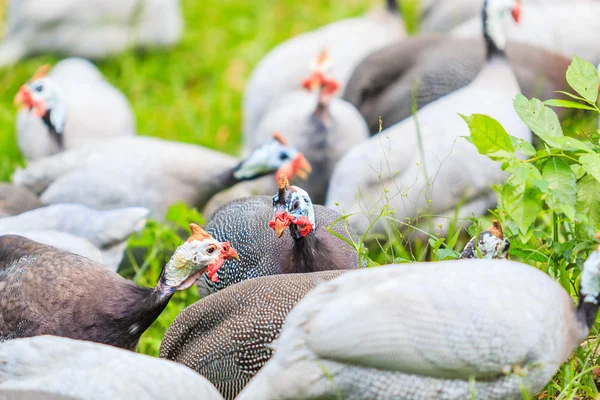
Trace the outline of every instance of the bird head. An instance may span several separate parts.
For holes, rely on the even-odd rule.
[[[307,235],[315,229],[315,221],[314,208],[311,199],[306,191],[296,186],[290,186],[286,176],[282,175],[279,179],[278,186],[278,193],[273,198],[273,207],[275,214],[273,218],[269,221],[269,227],[271,227],[279,238],[283,235],[284,229],[291,225],[290,229],[293,236],[298,239]]]
[[[484,36],[489,37],[500,50],[504,50],[507,43],[507,36],[505,26],[505,17],[510,14],[515,23],[519,24],[521,16],[521,0],[485,0],[483,7],[483,28]]]
[[[64,105],[62,93],[58,85],[54,82],[52,78],[46,76],[49,69],[49,65],[44,65],[37,70],[30,81],[21,86],[14,99],[14,104],[22,109],[28,109],[38,118],[43,118],[51,111],[50,119],[54,129],[59,134],[63,132],[64,124]]]
[[[296,177],[306,180],[312,171],[310,163],[306,159],[304,155],[289,145],[285,139],[277,132],[275,132],[272,139],[263,145],[254,150],[247,158],[240,163],[234,172],[234,177],[239,180],[247,180],[256,178],[276,171],[276,178],[283,174],[288,175],[292,180]]]
[[[462,259],[469,258],[477,258],[478,254],[484,259],[508,259],[508,254],[510,247],[510,241],[504,237],[502,226],[498,220],[494,220],[492,227],[482,231],[477,237],[477,248],[475,248],[475,243],[476,237],[473,237],[469,242],[463,251],[460,258]]]
[[[217,272],[220,267],[224,264],[225,260],[233,258],[239,259],[237,252],[232,248],[228,242],[219,242],[199,226],[192,223],[190,227],[192,234],[186,242],[177,248],[174,254],[165,268],[160,282],[166,285],[167,291],[180,290],[186,289],[192,286],[201,276],[206,270],[210,280],[214,282],[218,279]]]
[[[326,105],[340,87],[340,83],[329,74],[332,63],[328,53],[323,49],[317,58],[312,61],[311,70],[311,75],[307,78],[303,80],[302,85],[306,90],[312,91],[319,90],[319,103]]]
[[[580,283],[580,301],[591,303],[597,306],[600,300],[600,246],[599,244],[593,252],[592,252],[584,263],[583,269],[581,274]],[[600,241],[600,233],[596,233],[597,240]],[[596,319],[594,313],[594,317],[591,322],[593,323]]]

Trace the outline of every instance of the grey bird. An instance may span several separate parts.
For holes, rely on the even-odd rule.
[[[206,274],[198,281],[197,287],[202,297],[233,284],[249,279],[267,275],[291,273],[303,273],[320,271],[358,268],[359,258],[355,249],[336,235],[340,236],[353,243],[358,243],[358,238],[353,228],[348,225],[335,210],[313,204],[307,192],[297,186],[290,186],[286,176],[282,175],[279,180],[279,191],[274,197],[258,196],[235,200],[221,207],[208,219],[206,230],[218,240],[230,242],[240,255],[240,260],[228,260],[218,272],[218,281],[212,282]],[[335,234],[330,233],[325,229],[332,229]],[[284,235],[285,230],[289,230],[289,235]]]
[[[281,96],[298,88],[298,83],[302,80],[311,61],[322,49],[326,49],[336,62],[331,72],[343,86],[356,66],[367,54],[405,37],[405,31],[403,22],[398,12],[398,8],[395,0],[387,0],[385,9],[375,9],[363,16],[349,18],[332,23],[313,31],[301,34],[282,43],[271,50],[257,65],[249,78],[243,97],[243,132],[252,135],[257,128],[267,109]]]
[[[22,235],[42,243],[52,245],[81,255],[85,255],[68,247],[71,240],[52,240],[55,232],[67,233],[86,240],[92,245],[99,250],[101,258],[97,261],[114,271],[118,270],[130,235],[139,231],[144,228],[149,212],[147,208],[135,207],[111,210],[95,210],[79,204],[56,204],[35,209],[12,217],[0,218],[0,234],[13,234]],[[47,238],[33,237],[26,233],[36,231],[41,235],[41,231],[48,231]]]
[[[229,244],[216,241],[196,224],[191,224],[192,236],[177,249],[163,270],[155,288],[140,287],[93,261],[19,236],[0,236],[0,342],[11,339],[48,334],[103,343],[127,349],[134,350],[142,333],[151,325],[164,309],[175,291],[186,289],[193,285],[206,269],[212,277],[222,265],[225,259],[238,256]]]
[[[412,115],[414,102],[417,110],[434,101],[467,85],[473,81],[486,63],[484,40],[478,39],[465,39],[436,35],[419,35],[388,46],[368,56],[357,66],[349,80],[342,98],[358,108],[367,121],[371,134],[379,133],[381,120],[381,127],[385,129]],[[524,95],[529,98],[536,97],[543,99],[555,98],[557,90],[569,90],[565,75],[571,59],[558,53],[522,43],[511,43],[506,50],[506,55]]]
[[[0,218],[15,215],[41,207],[44,205],[38,197],[31,191],[25,188],[14,185],[8,183],[0,182]]]
[[[50,53],[91,58],[101,58],[118,54],[130,48],[154,46],[167,46],[175,44],[181,36],[183,29],[183,23],[179,0],[121,0],[117,1],[93,0],[80,1],[64,0],[11,0],[3,4],[8,4],[6,31],[0,46],[0,67],[14,64],[25,57],[42,53]]]
[[[68,58],[58,62],[51,70],[49,64],[39,68],[30,81],[22,85],[15,98],[15,104],[20,106],[16,121],[17,142],[24,156],[29,160],[36,160],[64,150],[80,147],[91,139],[100,139],[118,136],[130,136],[136,133],[135,118],[132,108],[124,95],[116,88],[106,81],[94,64],[81,58]]]
[[[560,366],[587,336],[595,320],[600,298],[600,248],[587,258],[582,271],[578,307],[560,285],[543,272],[529,265],[503,260],[461,260],[395,265],[348,272],[311,290],[291,311],[276,342],[274,355],[241,392],[237,399],[357,399],[429,399],[454,400],[470,398],[495,400],[520,399],[526,391],[532,396],[545,386]]]
[[[341,275],[344,271],[323,271],[303,274],[286,274],[260,277],[238,283],[200,300],[183,310],[169,327],[161,344],[159,356],[186,365],[211,381],[226,399],[233,399],[272,356],[272,342],[277,339],[288,313],[301,298],[317,285]]]
[[[284,132],[290,143],[307,157],[314,171],[310,179],[299,183],[309,192],[314,204],[323,204],[331,175],[338,160],[353,146],[364,141],[370,135],[363,117],[351,104],[339,98],[334,97],[340,86],[335,76],[329,74],[334,61],[330,58],[326,50],[322,50],[314,60],[309,77],[297,82],[297,89],[281,96],[267,108],[255,132],[244,132],[244,145],[246,149],[251,149],[263,142],[275,131]],[[273,193],[277,187],[277,182],[271,179],[261,187],[259,194]]]
[[[38,336],[40,337],[17,339],[0,344],[0,399],[37,400],[123,400],[128,399],[151,400],[164,400],[188,398],[191,392],[200,400],[218,400],[222,399],[217,390],[205,379],[182,365],[175,363],[101,344],[52,336]]]
[[[306,177],[310,170],[310,165],[301,153],[285,145],[280,136],[276,135],[266,141],[241,161],[227,154],[203,147],[142,136],[114,138],[95,142],[84,147],[63,152],[28,164],[25,169],[17,170],[13,176],[13,182],[41,194],[42,201],[47,204],[76,203],[97,209],[111,209],[129,207],[144,207],[149,209],[153,218],[164,219],[168,208],[176,202],[183,202],[192,207],[202,208],[214,194],[241,181],[252,179],[276,172]]]

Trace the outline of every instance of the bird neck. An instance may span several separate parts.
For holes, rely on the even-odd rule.
[[[397,13],[399,8],[397,0],[387,0],[386,2],[386,6],[387,10],[391,13]]]
[[[42,121],[47,127],[49,131],[49,134],[52,138],[58,145],[59,149],[64,150],[63,132],[64,128],[63,123],[57,123],[57,118],[53,117],[59,113],[60,113],[60,110],[56,110],[54,109],[48,109],[42,117]]]
[[[291,259],[291,271],[285,271],[292,273],[301,273],[314,272],[319,264],[324,261],[320,255],[323,249],[323,247],[319,239],[316,234],[316,227],[309,233],[305,236],[300,235],[296,226],[292,225],[290,228],[290,232],[294,240],[293,245]]]
[[[495,57],[500,57],[505,58],[504,50],[506,46],[506,33],[502,16],[498,9],[494,8],[492,11],[490,4],[490,0],[485,0],[484,2],[482,14],[482,23],[483,35],[486,47],[486,59],[490,60]]]
[[[588,330],[592,328],[595,322],[597,314],[598,308],[598,304],[599,298],[596,298],[595,301],[590,301],[585,299],[585,296],[582,296],[580,288],[579,303],[577,309],[577,316],[580,321],[586,326]]]

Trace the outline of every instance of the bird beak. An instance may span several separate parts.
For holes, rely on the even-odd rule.
[[[520,22],[521,6],[520,2],[521,1],[517,0],[514,5],[511,11],[513,19],[517,24]]]
[[[44,101],[40,99],[35,99],[32,95],[30,89],[26,85],[22,85],[15,97],[14,102],[15,106],[22,108],[20,109],[27,108],[32,109],[35,116],[39,118],[43,117],[47,111],[46,106]]]
[[[31,96],[29,90],[26,85],[22,85],[15,97],[14,100],[14,105],[17,107],[22,108],[28,105],[28,102],[30,105]]]
[[[312,166],[308,161],[302,154],[298,154],[294,159],[293,168],[293,174],[299,177],[305,181],[312,172]]]
[[[274,217],[269,221],[269,225],[275,232],[278,238],[281,238],[285,229],[288,227],[291,221],[292,217],[288,215],[285,211],[277,211]]]
[[[237,252],[229,243],[230,242],[223,242],[221,244],[223,248],[222,255],[223,259],[234,259],[239,260],[239,256]]]

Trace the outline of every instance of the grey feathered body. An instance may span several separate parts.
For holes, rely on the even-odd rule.
[[[292,308],[306,293],[319,284],[339,276],[346,271],[325,271],[305,274],[291,274],[262,277],[242,282],[224,289],[193,304],[180,313],[168,330],[161,344],[160,357],[178,362],[191,368],[211,381],[226,399],[233,399],[270,358],[272,354],[271,344],[278,336],[288,314]]]
[[[447,38],[436,35],[421,35],[389,46],[370,55],[359,64],[348,82],[343,98],[357,107],[366,119],[371,133],[379,133],[379,116],[384,129],[412,115],[413,97],[418,109],[454,91],[466,86],[474,80],[485,64],[485,47],[482,40],[472,39]],[[506,54],[523,94],[528,97],[537,97],[544,99],[556,97],[556,90],[567,90],[565,74],[571,60],[559,54],[526,44],[512,43],[507,47]]]
[[[44,336],[35,338],[17,339],[0,345],[0,398],[19,400],[123,400],[127,399],[148,400],[167,400],[188,398],[192,392],[197,399],[208,400],[222,400],[216,389],[205,379],[187,368],[175,363],[105,345],[58,337]]]
[[[324,229],[331,226],[334,231],[343,236],[358,241],[353,229],[342,221],[332,224],[341,216],[337,212],[326,207],[315,205],[316,229],[310,234],[296,242],[310,241],[310,251],[295,254],[294,250],[305,250],[301,244],[297,244],[287,231],[280,239],[267,224],[274,215],[271,196],[256,196],[232,201],[218,209],[209,219],[205,228],[216,240],[229,242],[238,253],[241,260],[226,260],[224,265],[218,270],[218,281],[214,283],[210,281],[205,273],[197,284],[200,294],[204,296],[233,284],[249,279],[273,274],[313,272],[326,270],[353,269],[358,268],[358,254],[348,245]]]
[[[271,359],[240,395],[238,399],[334,399],[339,392],[345,399],[466,399],[473,393],[477,399],[521,399],[521,384],[532,395],[541,389],[587,334],[587,326],[577,318],[573,301],[560,285],[542,272],[528,265],[502,260],[461,260],[404,265],[394,265],[347,273],[312,290],[289,314]],[[471,387],[470,378],[476,380]]]
[[[139,287],[103,266],[85,258],[17,236],[0,236],[0,342],[10,339],[48,334],[103,343],[134,350],[141,335],[160,314],[168,302],[169,297],[160,298],[154,289]]]

